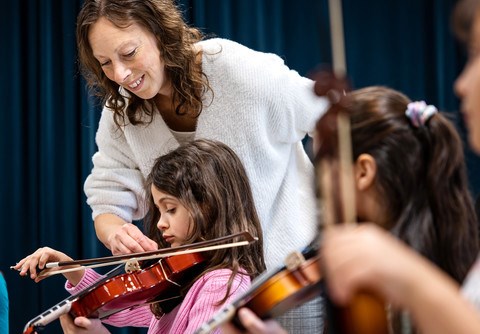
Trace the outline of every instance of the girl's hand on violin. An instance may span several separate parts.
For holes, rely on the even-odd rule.
[[[122,254],[126,254],[143,252],[157,250],[158,246],[156,242],[150,239],[142,233],[138,227],[130,223],[126,223],[121,226],[113,231],[108,238],[108,245],[113,255]]]
[[[60,322],[64,333],[67,334],[85,333],[100,334],[105,334],[110,333],[107,328],[105,328],[99,319],[91,319],[84,317],[77,317],[74,321],[69,314],[65,314],[60,317]]]
[[[263,320],[258,317],[254,312],[247,308],[241,308],[238,312],[239,319],[244,327],[245,327],[246,331],[242,331],[237,328],[231,323],[223,324],[221,332],[227,334],[239,334],[243,333],[258,334],[286,334],[287,332],[274,320]]]
[[[39,279],[37,269],[42,270],[45,268],[46,263],[50,262],[71,261],[72,259],[67,255],[63,253],[48,247],[44,247],[36,250],[35,252],[19,261],[13,268],[13,269],[21,271],[18,273],[22,276],[26,276],[30,273],[30,278],[35,280],[35,282],[39,282],[42,278]]]
[[[348,303],[354,294],[359,290],[365,290],[380,294],[384,298],[396,305],[402,306],[406,297],[409,293],[413,284],[412,280],[416,275],[411,273],[421,273],[423,261],[419,256],[393,236],[378,226],[371,224],[364,224],[355,226],[341,225],[325,229],[321,252],[326,271],[326,279],[331,298],[337,303],[342,305]]]

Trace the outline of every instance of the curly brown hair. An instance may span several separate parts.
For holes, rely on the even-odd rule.
[[[198,117],[202,110],[202,97],[210,88],[207,78],[196,59],[200,51],[195,48],[195,43],[201,40],[203,36],[199,30],[188,26],[185,22],[180,10],[172,0],[86,0],[77,18],[77,25],[76,32],[80,66],[82,72],[91,91],[113,110],[115,123],[118,127],[130,123],[134,125],[151,122],[155,108],[153,99],[145,100],[133,94],[129,97],[123,96],[119,90],[119,85],[106,77],[99,63],[94,56],[88,37],[90,29],[102,16],[120,28],[125,28],[134,23],[140,25],[155,36],[161,57],[165,65],[165,74],[171,82],[173,91],[172,102],[177,115],[189,115],[193,117]],[[148,116],[146,120],[142,116],[146,114]]]

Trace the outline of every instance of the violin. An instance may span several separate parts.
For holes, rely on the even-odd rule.
[[[258,240],[251,235],[247,230],[233,235],[187,245],[150,252],[130,254],[89,260],[67,261],[60,263],[51,263],[45,266],[51,268],[56,266],[91,263],[106,263],[106,259],[125,259],[126,265],[121,264],[106,274],[102,279],[80,292],[67,298],[26,323],[23,334],[31,334],[42,329],[51,322],[68,313],[75,317],[81,316],[102,319],[123,310],[143,306],[150,303],[168,301],[168,307],[174,307],[182,301],[181,288],[191,282],[204,268],[207,259],[203,252],[217,249],[242,246]],[[209,246],[236,237],[241,237],[245,240],[232,243]],[[156,257],[161,259],[152,264],[145,264],[149,260]],[[124,268],[127,273],[122,273]],[[59,269],[56,273],[63,272]]]
[[[287,311],[300,305],[312,299],[320,294],[321,278],[320,263],[318,253],[316,247],[309,246],[301,252],[296,251],[289,254],[284,261],[285,265],[274,270],[265,272],[254,280],[250,289],[232,303],[224,307],[215,315],[198,329],[194,334],[205,334],[209,333],[224,323],[230,321],[240,329],[244,329],[237,316],[237,312],[240,308],[245,307],[249,308],[258,316],[262,319],[274,318],[283,314]]]
[[[178,304],[181,300],[179,294],[180,288],[196,274],[196,268],[207,259],[200,253],[191,253],[164,258],[146,268],[110,277],[106,277],[87,289],[64,300],[28,322],[24,329],[24,334],[34,333],[63,314],[69,313],[74,317],[82,316],[102,319],[123,310],[144,305],[159,298],[164,299],[178,298]]]

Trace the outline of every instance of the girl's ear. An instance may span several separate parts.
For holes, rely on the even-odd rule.
[[[358,191],[363,191],[368,190],[373,185],[376,176],[377,168],[376,162],[372,155],[366,154],[361,154],[357,159],[354,166],[356,187]]]

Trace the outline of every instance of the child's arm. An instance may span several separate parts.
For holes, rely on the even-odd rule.
[[[30,273],[30,278],[35,280],[36,283],[43,279],[38,277],[37,269],[41,270],[45,268],[46,263],[51,262],[70,261],[73,259],[65,254],[48,247],[44,247],[37,250],[37,251],[19,261],[13,268],[13,269],[21,271],[18,273],[22,276],[27,276],[28,272]],[[82,278],[84,274],[85,270],[84,269],[80,269],[72,272],[62,273],[68,281],[69,280],[72,285],[76,285]],[[53,271],[57,269],[47,269],[50,271]]]
[[[427,260],[385,231],[373,225],[363,225],[356,227],[335,227],[325,231],[321,250],[326,272],[330,296],[334,301],[340,304],[347,304],[358,289],[366,289],[378,293],[387,301],[401,308],[409,311],[422,332],[429,333],[480,333],[480,316],[471,304],[466,301],[460,293],[459,286],[449,277]]]

